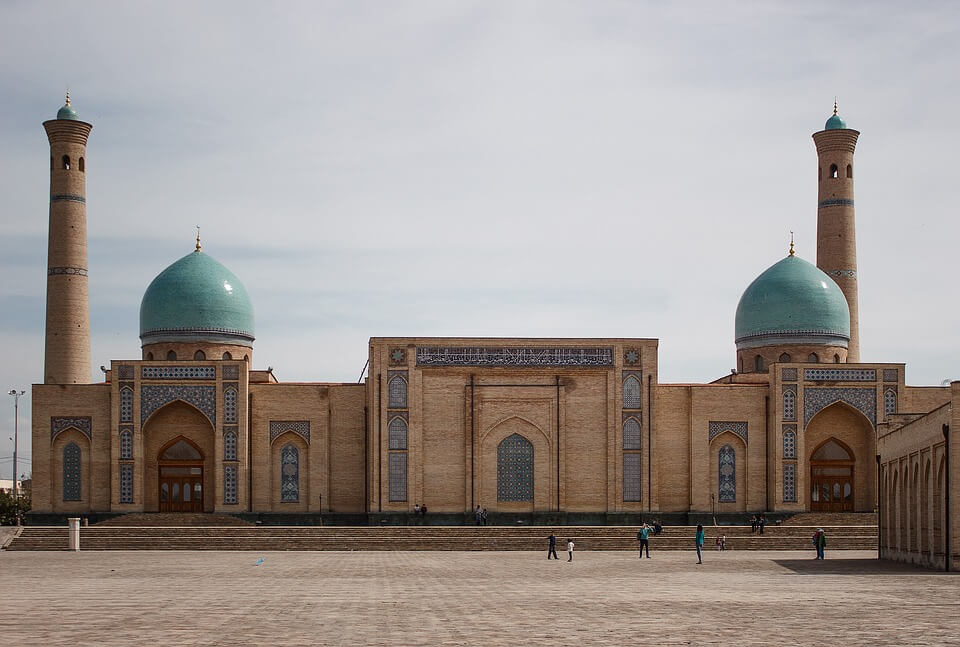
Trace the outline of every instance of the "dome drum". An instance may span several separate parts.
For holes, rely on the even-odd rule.
[[[737,350],[777,346],[834,346],[847,349],[849,342],[849,335],[840,332],[806,331],[788,331],[773,331],[746,336],[735,340]]]

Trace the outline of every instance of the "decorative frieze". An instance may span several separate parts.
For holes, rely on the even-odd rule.
[[[543,348],[502,348],[480,347],[419,347],[417,351],[417,365],[422,366],[502,366],[519,367],[574,366],[613,366],[613,348],[571,348],[567,347]]]
[[[748,423],[741,421],[731,422],[733,421],[710,421],[708,424],[708,441],[712,441],[715,437],[724,432],[729,431],[737,435],[747,444],[748,438]]]
[[[92,439],[92,421],[91,417],[51,417],[51,441],[60,433],[66,429],[73,428],[81,432],[90,439]]]
[[[822,208],[840,206],[845,206],[854,207],[855,203],[853,199],[845,198],[833,198],[819,201],[818,208]]]
[[[883,370],[883,382],[899,382],[899,373],[898,369],[892,369],[888,368]]]
[[[288,431],[295,433],[301,436],[309,446],[310,440],[310,421],[270,421],[269,426],[269,434],[271,444],[280,435]]]
[[[215,379],[215,366],[142,366],[141,376],[145,379],[156,379],[189,380],[199,379],[210,380]]]
[[[222,372],[223,379],[228,380],[235,380],[239,379],[239,366],[236,364],[223,365]]]
[[[798,378],[798,372],[796,368],[782,368],[781,371],[781,381],[786,382],[796,382]]]
[[[67,275],[88,276],[88,272],[87,268],[67,266],[62,266],[58,267],[48,267],[48,276],[59,275]]]
[[[817,368],[815,369],[804,369],[804,379],[808,381],[836,381],[859,382],[872,382],[876,381],[876,369],[849,369],[827,368]]]
[[[117,373],[118,379],[125,380],[134,380],[134,367],[131,365],[121,365],[117,367]]]
[[[50,196],[50,202],[75,202],[85,204],[86,200],[84,196],[79,195],[67,194],[55,194]]]
[[[142,385],[140,408],[142,425],[155,411],[169,403],[180,400],[192,405],[202,412],[214,427],[216,426],[216,391],[214,386],[152,385]]]
[[[876,425],[876,390],[872,388],[806,388],[803,393],[804,423],[804,429],[816,414],[832,404],[842,401],[862,412],[872,424]]]

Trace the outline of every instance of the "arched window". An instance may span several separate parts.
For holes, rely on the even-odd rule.
[[[390,379],[388,386],[388,406],[391,408],[407,408],[407,380],[403,377],[398,375]]]
[[[228,351],[223,353],[222,358],[224,360],[232,360],[232,356],[230,352]]]
[[[853,176],[852,165],[848,164],[846,167],[846,177],[848,178],[852,178]]]
[[[175,361],[177,358],[176,352],[173,350],[169,350],[166,355],[166,359],[169,361]]]
[[[637,377],[630,375],[623,381],[623,407],[627,409],[640,409],[642,406],[642,389],[640,381]]]
[[[808,363],[817,363],[819,362],[819,358],[817,354],[815,353],[810,353],[807,359]]]
[[[388,426],[388,447],[392,450],[400,450],[407,449],[407,435],[408,429],[406,421],[402,417],[398,416],[392,419]]]
[[[194,360],[197,361],[202,361],[206,359],[205,353],[201,350],[197,350],[194,355]]]
[[[785,390],[783,393],[783,419],[792,421],[796,419],[796,396],[794,390]]]
[[[718,502],[736,502],[736,463],[735,450],[730,444],[722,446],[718,453]]]
[[[133,435],[132,431],[126,430],[121,432],[119,437],[120,451],[120,459],[133,459]]]
[[[238,419],[238,393],[236,388],[230,387],[224,391],[224,421],[227,423],[236,423]]]
[[[640,450],[642,441],[641,426],[636,418],[630,417],[623,425],[623,450]]]
[[[78,170],[81,172],[85,172],[85,161],[83,157],[78,158]]]
[[[70,170],[70,159],[68,155],[64,155],[61,161],[63,170]]]
[[[786,458],[792,459],[796,458],[796,434],[793,430],[784,431],[783,438],[783,457]]]
[[[63,501],[81,501],[81,450],[79,446],[72,442],[64,446],[63,453],[62,476],[63,482],[62,495]]]
[[[884,394],[884,408],[885,414],[894,414],[897,410],[897,393],[892,389],[887,389]]]
[[[839,354],[835,354],[834,357],[834,363],[840,363],[840,358]]]
[[[497,501],[533,501],[534,487],[534,447],[526,438],[518,434],[513,434],[500,442],[497,452],[497,466],[498,470],[497,487]]]
[[[133,465],[129,463],[120,465],[120,503],[134,503],[133,492]]]
[[[249,356],[250,355],[246,354],[244,356],[244,361],[248,363],[249,363]]]
[[[783,363],[788,363],[792,361],[792,358],[790,354],[786,353],[782,353],[779,357],[779,361]]]
[[[224,434],[224,460],[229,461],[234,461],[238,460],[238,438],[236,432],[231,431]]]
[[[830,177],[833,178],[838,178],[838,168],[836,164],[831,164],[830,169]]]
[[[755,366],[754,368],[756,372],[764,372],[764,363],[763,358],[760,354],[755,357]]]
[[[296,446],[291,443],[284,446],[281,451],[281,502],[299,502],[299,452]]]
[[[154,357],[152,352],[148,352],[145,359],[148,361],[153,361]]]
[[[129,387],[120,388],[120,422],[132,422],[133,418],[133,391]]]

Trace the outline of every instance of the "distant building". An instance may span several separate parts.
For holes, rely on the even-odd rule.
[[[85,149],[91,125],[80,120],[68,101],[55,118],[44,123],[50,143],[50,214],[44,383],[33,386],[33,510],[57,514],[171,511],[362,516],[372,522],[426,504],[431,514],[468,515],[479,505],[495,514],[536,515],[573,522],[617,522],[651,514],[684,520],[690,514],[740,515],[757,512],[874,511],[877,504],[877,432],[889,433],[914,415],[940,416],[953,400],[951,389],[907,386],[904,363],[861,363],[854,212],[854,150],[859,135],[834,113],[813,137],[817,151],[818,233],[816,266],[790,252],[746,287],[735,314],[736,371],[707,384],[660,384],[657,338],[480,338],[376,337],[368,343],[369,377],[362,383],[280,383],[270,370],[253,369],[254,318],[252,303],[238,277],[203,251],[198,237],[195,249],[160,273],[145,291],[140,311],[141,358],[112,360],[103,383],[89,384],[90,351],[86,230]],[[323,339],[302,351],[323,371]],[[704,326],[727,325],[715,312],[704,312]],[[670,268],[648,268],[638,262],[637,271],[657,271],[668,281]],[[944,486],[925,474],[928,489]],[[884,492],[891,477],[886,470],[880,475]],[[723,272],[719,261],[705,270]]]

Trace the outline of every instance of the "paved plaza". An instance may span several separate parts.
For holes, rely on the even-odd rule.
[[[651,559],[638,560],[634,552],[577,552],[573,563],[547,561],[545,552],[194,552],[172,551],[104,552],[0,552],[1,644],[12,645],[532,645],[816,644],[825,646],[865,644],[959,644],[960,636],[960,580],[956,576],[875,560],[870,552],[829,552],[825,561],[812,560],[812,552],[719,552],[706,551],[704,565],[698,566],[693,552],[655,552]]]

